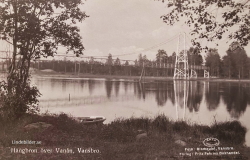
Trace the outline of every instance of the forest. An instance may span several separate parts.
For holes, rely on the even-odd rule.
[[[156,55],[155,60],[149,60],[146,55],[139,54],[138,58],[134,61],[124,60],[118,59],[120,58],[113,59],[111,54],[104,60],[101,61],[91,56],[88,61],[84,60],[76,61],[65,60],[37,61],[33,61],[31,65],[34,68],[41,70],[47,69],[51,69],[57,72],[63,73],[70,72],[75,74],[86,73],[90,74],[109,75],[121,75],[136,76],[140,76],[144,65],[146,71],[145,74],[147,76],[173,76],[175,64],[176,56],[175,52],[170,55],[168,55],[166,51],[161,48]],[[203,77],[204,69],[210,72],[210,77],[225,78],[234,78],[243,79],[250,78],[250,59],[247,55],[245,48],[241,47],[239,43],[233,42],[235,43],[230,44],[225,56],[221,56],[217,49],[211,48],[207,50],[204,57],[200,54],[198,49],[192,47],[187,51],[189,68],[195,70],[197,73],[198,77]]]

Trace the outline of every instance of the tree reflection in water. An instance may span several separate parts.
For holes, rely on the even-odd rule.
[[[224,102],[227,106],[227,110],[233,118],[237,118],[238,119],[246,110],[248,99],[248,92],[246,91],[250,90],[248,88],[243,85],[245,84],[237,83],[229,83],[227,84],[222,84],[225,86],[225,90],[223,93],[223,100]]]
[[[120,84],[120,81],[115,81],[115,92],[116,98],[119,94]]]
[[[89,79],[88,82],[89,93],[91,96],[95,87],[96,83],[95,82],[97,81]]]
[[[124,82],[124,89],[127,94],[127,90],[130,86],[134,88],[134,95],[140,100],[145,100],[150,97],[154,96],[158,107],[164,107],[168,100],[172,102],[173,106],[184,109],[185,113],[187,107],[189,112],[199,112],[202,103],[207,107],[209,111],[215,111],[219,106],[220,102],[224,102],[226,105],[228,111],[232,118],[239,118],[246,110],[247,105],[250,104],[250,89],[249,84],[235,83],[213,82],[191,81],[175,80],[177,81],[153,82],[148,82],[144,83],[136,82],[132,83]],[[113,83],[115,88],[114,91],[116,96],[119,96],[120,85],[120,81],[113,82],[109,80],[105,80],[105,85],[107,97],[110,98],[112,93]],[[95,85],[92,81],[88,81],[90,92]],[[66,83],[63,82],[63,89],[67,88],[66,87]],[[205,96],[204,102],[202,102],[203,96]],[[219,101],[222,99],[224,101]]]
[[[111,94],[113,86],[113,82],[109,80],[106,80],[105,82],[106,94],[109,99],[111,96]]]
[[[216,110],[219,104],[220,100],[220,90],[219,83],[215,82],[212,83],[208,82],[204,82],[205,92],[205,96],[208,110],[211,111]]]
[[[190,112],[194,112],[192,111],[198,112],[199,110],[203,95],[203,86],[201,86],[199,82],[195,81],[189,81],[188,95],[187,104],[187,108],[188,108]]]
[[[124,81],[123,85],[124,83],[124,89],[125,93],[127,93],[128,87],[128,82],[126,81]]]
[[[168,92],[167,94],[168,88],[168,87],[167,83],[156,83],[156,90],[157,88],[156,93],[156,97],[157,105],[162,107],[163,106],[166,104],[168,97]]]
[[[62,91],[65,92],[67,88],[67,84],[66,80],[62,80]]]

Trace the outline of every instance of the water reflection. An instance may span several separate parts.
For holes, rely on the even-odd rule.
[[[155,97],[156,96],[157,105],[161,107],[165,106],[166,103],[168,99],[168,87],[167,83],[161,84],[162,83],[157,83],[156,86],[157,90],[156,93]]]
[[[219,83],[212,83],[210,84],[209,82],[205,82],[204,84],[205,94],[207,105],[207,106],[210,112],[211,111],[216,110],[219,104],[220,100],[220,93],[221,95]]]
[[[62,91],[65,92],[66,92],[67,86],[67,82],[64,80],[62,80]]]
[[[111,96],[111,94],[113,86],[113,82],[108,80],[105,81],[106,94],[109,99]]]
[[[129,84],[128,83],[130,82],[126,81],[125,81],[123,82],[124,86],[124,90],[126,94],[128,90],[128,86]]]
[[[120,85],[120,81],[115,81],[115,95],[118,96],[119,94]]]
[[[185,120],[185,117],[187,105],[189,89],[189,81],[174,81],[174,86],[175,102],[176,114],[176,118],[179,119],[179,108],[183,109],[182,119]]]
[[[77,80],[53,79],[44,80],[40,79],[37,84],[42,94],[44,93],[42,99],[57,99],[64,98],[67,100],[68,95],[71,94],[73,100],[74,97],[95,99],[95,96],[100,96],[105,97],[111,102],[114,100],[119,101],[118,99],[126,95],[127,100],[132,99],[139,102],[142,101],[151,103],[151,108],[158,107],[160,108],[171,107],[175,108],[176,114],[182,110],[182,112],[199,113],[201,108],[207,108],[208,112],[216,112],[220,106],[225,106],[225,111],[229,114],[231,118],[238,119],[243,115],[247,107],[250,103],[250,85],[247,83],[233,83],[213,82],[191,81],[163,81],[165,82],[157,81],[141,83],[132,81],[108,80],[110,79],[102,80],[89,79]],[[184,118],[186,113],[182,113],[182,118]],[[84,89],[87,85],[88,90]],[[134,105],[132,102],[130,105]],[[116,99],[111,99],[116,97]]]
[[[134,93],[137,98],[138,96],[138,99],[143,99],[144,101],[146,97],[145,90],[145,84],[143,83],[137,82],[139,83],[134,83]]]
[[[190,81],[189,84],[188,93],[187,102],[187,106],[190,112],[198,112],[200,107],[203,96],[203,88],[204,88],[201,84],[196,81]]]
[[[237,118],[238,119],[246,110],[248,99],[248,95],[247,88],[243,85],[239,83],[240,84],[230,84],[230,83],[226,85],[225,86],[224,88],[225,92],[223,92],[223,100],[224,102],[227,106],[227,110],[233,118]]]
[[[86,81],[81,80],[80,82],[81,90],[83,90],[84,86],[84,82]]]
[[[93,80],[88,80],[88,82],[89,94],[92,95],[93,91],[95,88],[95,82],[97,81]]]
[[[53,79],[51,79],[51,89],[53,90],[56,84],[55,80]]]
[[[36,84],[42,94],[40,101],[40,106],[46,110],[59,113],[64,112],[69,113],[74,116],[78,116],[101,115],[107,118],[106,122],[110,122],[116,118],[114,117],[123,117],[128,118],[132,116],[148,116],[153,117],[160,113],[163,113],[172,119],[187,119],[200,124],[211,124],[214,120],[216,114],[216,121],[225,121],[233,119],[236,119],[244,123],[249,130],[250,128],[249,118],[250,116],[250,83],[229,83],[221,82],[187,81],[180,80],[170,81],[156,81],[141,83],[134,81],[123,80],[123,81],[111,79],[83,79],[79,80],[73,79],[56,79],[42,78],[36,80]],[[250,147],[250,137],[248,143]],[[246,133],[249,137],[250,133]]]

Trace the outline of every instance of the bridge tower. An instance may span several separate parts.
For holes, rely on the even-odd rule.
[[[186,33],[183,34],[185,35],[181,34],[179,35],[177,48],[176,57],[174,72],[174,79],[189,79],[189,73],[188,58],[186,48]]]
[[[204,71],[204,78],[209,78],[209,71],[205,70]]]
[[[193,69],[191,69],[190,79],[191,78],[197,78],[197,72]]]

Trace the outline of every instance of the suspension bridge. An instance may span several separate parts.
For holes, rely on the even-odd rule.
[[[147,60],[147,61],[143,60],[141,64],[138,64],[138,61],[129,60],[121,59],[118,61],[107,56],[86,56],[82,55],[78,57],[74,55],[66,54],[56,54],[53,58],[47,59],[39,59],[33,60],[33,63],[37,64],[37,68],[40,69],[40,66],[45,62],[50,62],[54,63],[58,63],[62,61],[70,61],[74,63],[75,67],[74,71],[80,73],[80,68],[83,63],[92,65],[97,63],[105,65],[114,66],[118,65],[121,66],[127,66],[134,67],[138,66],[141,67],[141,71],[140,80],[142,80],[145,75],[145,71],[147,68],[162,69],[173,69],[173,79],[184,79],[197,78],[198,76],[197,72],[203,71],[203,78],[209,78],[209,68],[203,65],[196,65],[188,64],[187,44],[186,39],[186,33],[181,33],[183,34],[179,34],[176,53],[175,60],[168,60],[164,62],[160,62]],[[0,51],[0,70],[7,70],[8,66],[11,61],[11,51],[12,50],[8,49],[4,51]],[[159,44],[146,49],[141,52],[147,51],[165,44],[175,39],[176,35],[165,42]],[[129,53],[125,54],[115,55],[117,57],[134,54],[139,54],[137,53]]]

